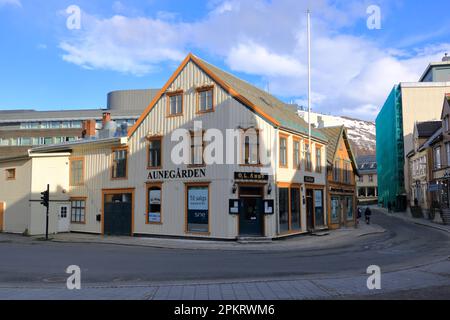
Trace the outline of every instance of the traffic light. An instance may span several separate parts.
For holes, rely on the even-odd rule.
[[[49,206],[49,191],[47,190],[43,192],[41,192],[41,200],[40,204],[48,208]]]

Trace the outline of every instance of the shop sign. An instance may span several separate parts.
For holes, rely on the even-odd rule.
[[[245,180],[256,181],[267,181],[269,180],[269,176],[266,174],[257,173],[251,172],[235,172],[234,176],[235,178],[235,180],[242,180],[247,181]]]
[[[310,176],[305,176],[304,178],[304,182],[307,183],[315,183],[315,178]]]
[[[209,197],[209,193],[208,188],[193,188],[188,190],[188,213],[189,223],[194,224],[208,224],[208,217]]]
[[[237,215],[239,214],[240,202],[242,202],[238,199],[230,199],[229,202],[229,214],[232,215]]]
[[[154,206],[161,208],[161,190],[150,190],[149,196],[149,200],[150,208]],[[149,212],[149,222],[154,223],[160,223],[161,221],[161,212]]]
[[[264,200],[264,214],[269,215],[275,214],[274,213],[274,200]]]
[[[151,171],[148,175],[148,180],[168,180],[183,179],[202,178],[206,176],[206,168],[197,168],[195,169],[185,169],[167,170]]]

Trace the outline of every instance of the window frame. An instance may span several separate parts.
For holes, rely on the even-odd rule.
[[[188,182],[190,183],[185,183],[185,205],[184,203],[185,209],[185,234],[196,235],[201,235],[206,236],[211,234],[211,219],[212,215],[211,210],[212,209],[211,202],[211,182]],[[207,188],[208,190],[208,231],[204,232],[196,231],[190,231],[189,228],[189,217],[188,212],[189,208],[188,205],[189,201],[188,198],[189,192],[189,188]]]
[[[183,116],[184,110],[184,91],[182,90],[177,90],[179,91],[168,92],[166,93],[167,101],[167,117],[178,117]],[[181,111],[178,113],[172,114],[171,111],[171,99],[174,97],[178,97],[176,96],[181,96]]]
[[[305,172],[313,173],[311,172],[313,171],[312,164],[312,152],[311,154],[312,145],[309,149],[309,142],[304,141],[304,164]],[[309,156],[309,162],[308,159],[308,154]],[[310,143],[312,144],[312,142]]]
[[[302,142],[301,138],[293,137],[293,147],[292,145],[293,151],[293,163],[294,169],[299,170],[301,170],[302,166],[302,158],[301,154]],[[298,144],[298,150],[296,150],[295,145]]]
[[[252,128],[248,128],[248,129],[243,130],[243,134],[241,139],[243,148],[242,153],[242,157],[241,166],[252,167],[256,167],[261,166],[261,161],[260,146],[261,148],[260,133],[261,129]],[[248,147],[249,145],[248,152],[248,159],[246,154],[247,152],[247,144],[246,140],[247,136],[250,139],[248,135],[245,134],[249,130],[254,130],[256,133],[257,141],[256,145],[257,159],[256,163],[250,163],[251,154],[250,150],[251,152],[250,145],[251,147],[250,141],[249,139]]]
[[[87,208],[87,197],[72,197],[69,199],[70,203],[70,223],[73,224],[86,224]],[[72,216],[73,218],[73,202],[75,202],[78,201],[84,202],[84,207],[75,207],[75,209],[84,209],[84,212],[83,221],[73,221]]]
[[[215,89],[214,85],[209,85],[211,86],[205,86],[196,88],[196,93],[197,103],[196,110],[196,114],[201,114],[210,113],[215,111]],[[201,97],[199,96],[203,93],[207,92],[211,90],[211,94],[212,104],[210,109],[202,110],[200,108]]]
[[[128,155],[129,151],[128,146],[120,147],[114,147],[110,150],[112,150],[111,155],[111,172],[110,174],[111,180],[127,180],[128,178],[128,169],[129,165],[128,160]],[[125,157],[126,163],[125,172],[125,176],[123,177],[114,177],[114,168],[115,156],[117,151],[125,151]]]
[[[442,161],[441,146],[438,146],[433,148],[433,166],[434,170],[438,170],[442,168]],[[439,157],[437,157],[437,151],[439,151]]]
[[[201,151],[202,163],[200,164],[196,164],[194,160],[195,156],[195,153],[193,152],[197,146],[195,144],[195,133],[194,129],[189,131],[190,137],[190,143],[189,162],[188,167],[191,168],[201,167],[205,167],[206,166],[205,157],[204,150],[205,152],[205,142],[204,137],[206,130],[202,130],[201,133],[201,137],[202,145],[201,143],[202,153]]]
[[[316,144],[315,151],[315,172],[318,173],[322,173],[322,154],[323,154],[322,150],[322,146]]]
[[[281,133],[279,135],[279,149],[278,147],[279,155],[279,167],[282,168],[289,168],[289,161],[288,157],[289,145],[288,147],[289,139],[289,135]],[[281,160],[282,156],[282,146],[281,142],[283,138],[286,141],[285,146],[285,164],[283,164]]]
[[[288,195],[287,199],[288,205],[287,204],[288,218],[288,231],[281,231],[281,223],[278,227],[280,228],[280,235],[295,234],[302,233],[302,226],[303,228],[302,219],[302,188],[300,184],[291,183],[277,183],[277,196],[280,197],[280,189],[287,189],[287,195]],[[293,229],[292,224],[292,190],[298,190],[299,198],[299,229]],[[280,206],[279,204],[277,213],[278,215],[278,221],[280,221]]]
[[[162,225],[163,223],[163,182],[152,182],[146,184],[146,224],[151,225]],[[150,221],[149,217],[150,211],[149,195],[152,188],[159,188],[160,192],[160,221],[158,222],[154,222]]]
[[[84,157],[70,157],[69,160],[69,185],[70,187],[83,186],[85,183],[85,161]],[[81,161],[82,163],[81,181],[79,184],[75,184],[73,183],[72,170],[72,163],[76,161]]]
[[[161,169],[163,166],[163,136],[155,136],[147,138],[147,169],[152,170],[157,169]],[[160,155],[160,165],[158,166],[152,166],[150,163],[150,146],[153,141],[160,141],[160,147],[159,151]]]
[[[15,181],[17,177],[17,172],[16,168],[6,168],[5,171],[5,177],[7,181]],[[11,172],[13,173],[12,177],[8,174]]]

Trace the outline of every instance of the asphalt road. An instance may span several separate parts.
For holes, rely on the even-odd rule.
[[[326,248],[281,252],[261,252],[160,249],[145,247],[134,247],[115,245],[53,243],[34,241],[26,242],[0,241],[0,285],[19,284],[42,286],[65,283],[67,276],[65,271],[68,265],[77,265],[81,267],[84,284],[133,284],[175,282],[208,280],[253,279],[277,279],[285,277],[330,277],[365,274],[367,266],[374,264],[380,266],[383,272],[399,270],[446,259],[450,256],[449,236],[440,231],[406,222],[377,213],[372,216],[372,221],[386,229],[387,233],[360,237],[358,242],[342,247]]]

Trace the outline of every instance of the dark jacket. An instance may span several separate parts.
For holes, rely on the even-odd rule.
[[[370,208],[367,207],[365,211],[365,216],[370,216],[371,215],[371,211]]]

